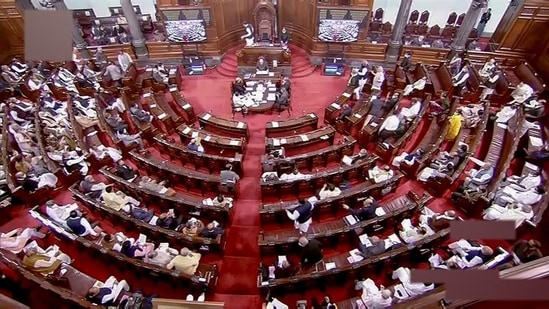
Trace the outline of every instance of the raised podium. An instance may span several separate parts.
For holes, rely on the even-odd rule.
[[[290,52],[285,50],[278,44],[269,44],[267,45],[261,45],[249,47],[245,47],[237,52],[237,62],[238,66],[256,66],[259,57],[263,56],[271,67],[273,63],[273,59],[277,61],[277,66],[291,66],[291,56]]]

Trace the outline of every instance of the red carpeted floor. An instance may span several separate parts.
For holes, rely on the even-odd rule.
[[[227,309],[260,308],[262,302],[256,282],[260,257],[257,239],[261,228],[259,218],[258,207],[261,202],[259,179],[261,172],[260,157],[264,152],[265,130],[265,122],[289,117],[286,112],[281,115],[249,115],[244,118],[238,113],[236,119],[248,123],[250,136],[246,148],[244,164],[244,177],[240,180],[237,200],[234,206],[234,213],[232,221],[227,231],[225,252],[223,258],[205,256],[203,262],[217,263],[219,267],[219,278],[214,294],[209,296],[207,300],[224,301]],[[323,124],[324,108],[336,97],[340,95],[346,84],[348,77],[322,77],[319,70],[310,65],[304,52],[298,49],[292,49],[292,58],[295,75],[291,78],[292,90],[293,118],[305,113],[316,112]],[[193,106],[196,113],[207,111],[224,118],[231,119],[230,92],[230,84],[236,76],[236,57],[233,50],[226,57],[221,65],[202,76],[188,76],[183,79],[182,93]],[[56,239],[51,235],[44,241],[45,245],[55,243],[75,259],[75,266],[85,272],[99,279],[104,279],[111,274],[127,279],[132,287],[140,288],[147,293],[155,293],[162,297],[185,299],[187,291],[185,287],[151,277],[146,274],[137,274],[127,269],[121,269],[100,260],[85,250],[80,250],[66,240]],[[328,280],[328,290],[316,289],[308,291],[296,291],[281,298],[291,307],[299,299],[323,298],[328,293],[336,302],[357,295],[353,288],[354,282],[332,282]],[[11,220],[0,218],[0,223],[7,221],[0,230],[7,231],[13,228],[38,224],[27,214],[28,208],[14,206],[9,213]],[[422,185],[414,181],[407,181],[385,200],[404,194],[411,189],[420,195],[424,190]],[[450,204],[446,198],[437,198],[428,206],[437,212],[451,208]],[[73,202],[67,191],[62,191],[54,198],[61,203]],[[421,138],[421,134],[415,134],[404,148],[408,150],[413,149]],[[111,232],[126,229],[103,219],[102,224]],[[39,305],[41,300],[48,296],[37,296],[32,303]],[[386,274],[382,271],[377,275],[383,278]],[[422,132],[421,124],[416,132]],[[337,254],[336,250],[326,255]],[[478,152],[486,151],[483,146]]]

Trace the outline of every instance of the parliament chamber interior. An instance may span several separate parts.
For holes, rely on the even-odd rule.
[[[61,0],[0,0],[1,123],[0,218],[0,308],[278,308],[366,309],[381,308],[549,308],[544,279],[549,272],[549,220],[545,211],[549,202],[549,118],[545,109],[549,91],[549,1],[541,0]],[[28,60],[25,23],[29,10],[71,12],[71,59]],[[48,29],[32,29],[43,33],[45,47],[55,34]]]

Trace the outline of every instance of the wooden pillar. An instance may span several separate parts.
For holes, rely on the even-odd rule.
[[[141,30],[137,16],[137,15],[133,9],[133,6],[131,0],[120,0],[122,10],[127,21],[128,25],[132,39],[132,44],[134,48],[138,60],[148,59],[148,51],[145,42],[144,36]]]
[[[393,27],[392,35],[390,39],[388,44],[388,48],[386,54],[386,61],[392,63],[396,63],[400,53],[400,49],[402,45],[402,37],[404,33],[405,27],[409,17],[411,7],[413,0],[401,0],[401,1],[397,17],[395,23]]]
[[[453,55],[453,54],[461,52],[465,50],[465,46],[472,30],[475,26],[484,8],[486,8],[488,4],[488,0],[473,0],[460,27],[457,32],[451,45],[450,46],[451,52],[449,53]]]

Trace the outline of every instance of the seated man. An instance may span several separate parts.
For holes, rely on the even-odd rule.
[[[130,108],[130,114],[135,117],[138,121],[148,123],[152,122],[153,118],[153,116],[147,111],[146,111],[139,107],[138,103],[134,103]]]
[[[340,121],[344,119],[348,116],[351,116],[353,111],[351,107],[347,104],[343,104],[341,111],[337,117],[336,120]]]
[[[6,233],[0,233],[0,249],[7,250],[17,254],[23,250],[29,240],[34,237],[39,238],[43,238],[47,235],[39,232],[37,228],[29,228],[21,229],[23,228],[18,228]]]
[[[484,112],[484,107],[479,104],[471,104],[466,106],[460,107],[458,110],[461,116],[463,121],[463,126],[466,128],[475,128],[482,120]]]
[[[138,242],[134,242],[130,240],[125,240],[122,244],[120,252],[121,253],[128,257],[133,258],[143,258],[147,256],[148,254],[154,250],[154,244],[150,243],[148,243],[142,244]]]
[[[133,181],[138,175],[138,172],[126,164],[123,160],[119,160],[116,166],[116,170],[115,174],[120,177],[124,179],[129,181]]]
[[[83,193],[92,198],[96,199],[100,198],[104,190],[107,186],[106,184],[100,182],[96,182],[93,177],[94,176],[89,175],[84,178],[84,179],[80,184],[80,189]]]
[[[117,131],[114,136],[121,141],[125,145],[123,146],[129,147],[132,145],[136,144],[141,151],[145,150],[144,146],[143,141],[140,136],[141,133],[135,134],[129,134],[125,132],[121,132]]]
[[[220,235],[224,234],[224,230],[217,224],[216,223],[218,222],[211,222],[204,228],[199,232],[199,236],[202,237],[206,238],[215,239]]]
[[[449,260],[456,264],[457,267],[462,269],[465,268],[471,268],[480,265],[489,261],[493,257],[494,253],[493,249],[487,246],[473,246],[466,241],[461,240],[453,243],[449,245],[450,249],[457,254],[450,258]]]
[[[232,88],[233,94],[235,94],[241,96],[246,94],[246,86],[241,78],[236,78],[235,82],[232,84]]]
[[[385,241],[376,236],[373,236],[368,238],[369,242],[371,242],[367,245],[362,243],[359,244],[359,252],[354,253],[358,255],[359,255],[366,259],[383,253],[386,251],[386,246]]]
[[[153,67],[153,79],[158,83],[162,83],[167,84],[169,79],[169,73],[164,67],[162,63],[159,63]]]
[[[46,201],[46,213],[48,217],[56,223],[63,225],[65,225],[67,220],[69,218],[71,211],[78,211],[79,206],[75,203],[69,204],[62,206],[57,205],[53,200]]]
[[[367,150],[363,148],[355,155],[351,156],[344,155],[342,159],[342,163],[348,165],[352,165],[361,162],[367,158],[369,157],[368,152]]]
[[[427,182],[431,178],[442,178],[451,176],[454,172],[455,166],[453,162],[448,162],[441,164],[433,164],[430,166],[425,168],[420,172],[418,176],[418,180],[422,182]]]
[[[541,185],[541,176],[539,171],[532,171],[525,175],[521,176],[515,175],[509,176],[511,177],[504,178],[499,188],[507,191],[510,196],[515,192],[524,192]]]
[[[417,296],[427,292],[434,288],[434,284],[426,285],[423,283],[417,283],[411,282],[410,268],[401,267],[393,272],[392,279],[398,279],[401,283],[403,287],[405,292],[411,297]],[[399,298],[405,298],[404,295],[399,295],[399,291],[395,291],[395,296]]]
[[[405,219],[401,224],[403,228],[404,229],[399,232],[400,239],[401,238],[408,244],[416,242],[422,239],[427,236],[429,232],[428,229],[424,226],[419,225],[421,226],[414,227],[410,225],[405,224],[405,220],[409,222],[409,219]]]
[[[216,198],[212,199],[211,200],[211,205],[215,207],[223,207],[221,208],[228,207],[232,207],[232,205],[233,199],[229,197],[225,197],[223,194],[219,194]],[[204,202],[204,204],[209,205],[210,202],[209,202],[207,198]]]
[[[472,169],[464,174],[468,175],[467,176],[464,183],[464,187],[473,187],[484,186],[488,185],[491,181],[494,173],[494,169],[490,163],[485,163],[480,161],[477,163],[482,164],[480,169]]]
[[[544,99],[533,99],[531,100],[530,100],[524,104],[524,111],[527,117],[538,118],[542,116],[543,116],[545,110],[546,100]]]
[[[364,281],[359,282],[362,289],[361,301],[357,301],[358,309],[374,308],[378,309],[391,307],[392,301],[392,292],[388,289],[387,289],[382,285],[378,288],[372,279],[368,279]]]
[[[319,192],[318,195],[319,195],[319,199],[327,199],[327,198],[339,196],[341,194],[341,190],[337,187],[334,185],[330,183],[326,183]]]
[[[81,175],[87,175],[89,169],[88,162],[84,161],[86,160],[86,155],[78,155],[78,153],[74,151],[68,152],[70,151],[63,151],[62,154],[62,164],[69,175],[74,171],[79,171]]]
[[[145,262],[156,265],[162,267],[166,267],[170,262],[178,253],[175,249],[171,248],[167,247],[169,248],[158,248],[153,251],[150,252],[144,260]]]
[[[164,212],[159,215],[157,220],[156,221],[156,225],[162,228],[175,230],[175,229],[179,227],[183,220],[183,216],[180,214],[176,213],[176,210],[172,209],[170,209],[166,212]]]
[[[462,186],[457,189],[456,192],[452,193],[451,198],[452,203],[457,203],[459,197],[462,197],[472,202],[476,201],[482,196],[486,193],[486,186],[480,185],[482,186],[466,187]]]
[[[509,120],[513,118],[516,114],[518,110],[515,106],[504,106],[502,109],[495,114],[495,121],[496,123],[507,124]]]
[[[83,237],[90,235],[93,237],[98,237],[101,230],[97,227],[97,223],[92,225],[87,219],[83,217],[73,210],[70,213],[69,217],[66,222],[66,224],[74,234]]]
[[[371,219],[376,217],[376,210],[379,206],[379,205],[371,196],[363,201],[363,203],[362,207],[357,210],[351,208],[347,205],[345,204],[344,203],[343,208],[351,212],[351,214],[355,216],[358,220],[363,221]]]
[[[513,245],[513,252],[523,264],[543,257],[541,250],[541,244],[539,241],[532,239],[528,240],[521,240]]]
[[[128,283],[124,280],[118,282],[112,275],[103,285],[101,288],[93,286],[89,289],[87,294],[87,298],[90,302],[104,306],[115,306],[119,305],[116,302],[122,291],[129,291],[129,287]]]
[[[176,195],[176,191],[173,189],[165,186],[166,182],[166,181],[159,182],[159,183],[155,180],[154,180],[147,176],[143,176],[139,182],[139,186],[151,191],[156,192],[162,194],[164,194],[169,197],[172,197]]]
[[[493,58],[492,58],[484,64],[482,68],[478,71],[479,77],[481,77],[483,79],[487,79],[496,69],[496,60]]]
[[[380,139],[384,140],[389,137],[396,135],[398,131],[401,127],[401,122],[403,122],[404,117],[400,114],[394,114],[389,116],[383,121],[383,122],[379,128],[378,133]]]
[[[122,153],[117,149],[111,147],[107,147],[102,144],[98,145],[93,145],[89,150],[94,156],[97,160],[102,160],[108,157],[109,157],[115,162],[116,162],[122,159]]]
[[[416,151],[411,154],[404,152],[394,158],[392,162],[392,166],[399,167],[401,164],[403,162],[410,166],[411,166],[417,161],[422,159],[424,155],[424,151],[422,148],[418,148]]]
[[[286,89],[285,88],[281,88],[279,94],[277,94],[276,99],[276,101],[274,105],[274,108],[280,109],[285,108],[289,106],[289,95]]]
[[[534,92],[533,88],[529,85],[523,82],[520,82],[516,87],[511,94],[513,100],[507,104],[521,104],[525,103],[528,99],[531,99],[534,93]]]
[[[419,91],[424,90],[427,81],[427,77],[425,76],[410,84],[406,85],[406,86],[403,91],[403,96],[407,96],[411,94],[414,91]]]
[[[154,218],[155,214],[154,210],[145,208],[145,207],[136,206],[130,203],[125,206],[122,210],[128,213],[133,218],[143,221],[147,223],[152,224],[152,219]]]
[[[119,211],[124,208],[129,209],[131,206],[127,204],[138,206],[141,203],[134,198],[126,195],[125,193],[121,191],[113,192],[112,187],[110,186],[105,188],[103,192],[101,197],[105,205],[106,206],[115,210]]]
[[[187,236],[198,236],[199,232],[203,230],[204,228],[204,224],[202,221],[195,218],[190,218],[181,230],[181,233]]]
[[[429,215],[423,213],[420,217],[420,222],[429,226],[435,232],[445,229],[450,227],[450,222],[455,220],[457,217],[455,211],[451,210],[447,210],[442,214],[433,213]]]
[[[302,247],[301,256],[300,260],[302,265],[311,265],[315,264],[323,259],[323,252],[321,243],[315,239],[310,240],[305,237],[301,237],[298,242],[299,246]]]
[[[261,73],[265,74],[269,72],[269,66],[264,57],[259,57],[256,67],[256,73],[262,74]]]
[[[43,250],[36,246],[32,246],[26,250],[25,255],[22,260],[22,265],[34,272],[37,272],[45,276],[53,274],[61,265],[62,263],[69,264],[71,263],[71,258],[65,254],[61,252],[55,247],[51,247],[47,250]]]
[[[374,183],[381,183],[390,179],[394,176],[394,171],[387,165],[382,166],[381,168],[376,165],[371,169],[368,172],[368,178]]]
[[[182,248],[179,255],[175,256],[168,264],[166,267],[168,269],[175,269],[188,276],[192,276],[195,274],[198,267],[201,256],[201,254],[192,252],[187,248]]]
[[[198,137],[191,139],[191,140],[187,146],[187,147],[189,150],[198,152],[203,153],[205,152],[204,147],[202,146],[200,141],[201,141],[200,137]]]
[[[517,228],[526,220],[532,219],[534,215],[532,207],[529,205],[518,205],[514,203],[507,203],[502,206],[494,202],[485,210],[484,209],[483,219],[489,221],[501,220],[510,221],[515,221],[515,227]]]
[[[113,115],[113,113],[109,111],[105,111],[104,114],[104,118],[106,123],[111,127],[113,131],[118,132],[127,132],[128,128],[128,126],[121,117],[117,113]]]
[[[298,269],[287,260],[283,260],[283,261],[272,267],[274,267],[274,277],[277,278],[288,278],[295,275],[297,273]]]

